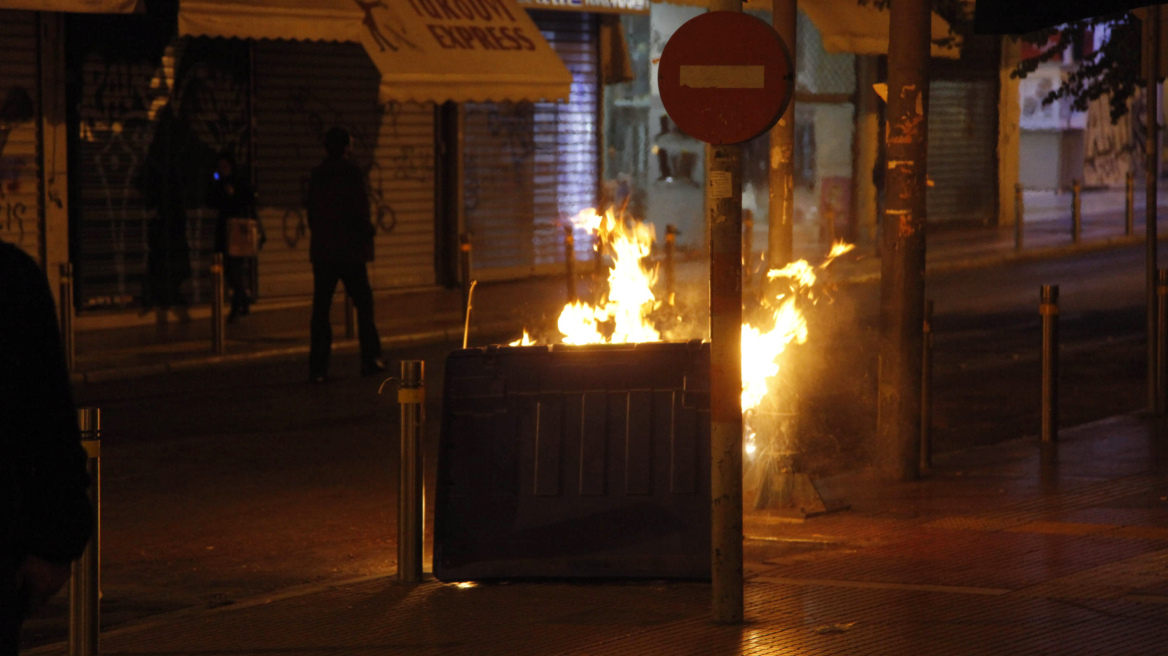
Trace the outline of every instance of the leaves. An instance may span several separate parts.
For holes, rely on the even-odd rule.
[[[1042,99],[1045,106],[1065,98],[1070,99],[1072,107],[1078,111],[1087,111],[1089,102],[1109,94],[1111,120],[1114,124],[1129,111],[1129,101],[1136,89],[1145,85],[1140,73],[1142,22],[1131,11],[1072,22],[1058,29],[1050,28],[1013,38],[1042,48],[1041,54],[1022,60],[1011,73],[1012,78],[1024,78],[1049,59],[1061,59],[1068,48],[1073,53],[1084,53],[1093,45],[1085,40],[1099,29],[1110,30],[1109,37],[1098,50],[1084,56],[1078,68],[1069,72],[1063,84]]]

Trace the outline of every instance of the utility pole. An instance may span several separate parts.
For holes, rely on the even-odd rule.
[[[1158,388],[1157,353],[1157,255],[1158,165],[1159,155],[1157,85],[1160,67],[1160,5],[1147,6],[1143,28],[1143,61],[1146,85],[1145,89],[1147,125],[1146,158],[1146,333],[1148,410],[1154,413],[1159,405],[1158,400],[1163,391]]]
[[[743,445],[741,357],[742,304],[741,297],[742,262],[741,149],[739,144],[706,146],[706,185],[705,204],[710,233],[711,399],[711,438],[712,600],[713,620],[720,623],[740,623],[744,618],[742,461]],[[709,10],[741,13],[741,0],[712,0]]]
[[[793,239],[794,197],[793,193],[794,161],[795,102],[793,97],[787,108],[770,132],[769,156],[768,255],[768,267],[772,269],[782,268],[793,260]],[[797,0],[773,0],[772,17],[772,26],[788,47],[792,71],[796,70],[795,56],[796,46]]]
[[[888,81],[885,190],[882,238],[880,342],[880,368],[878,388],[878,465],[883,475],[896,480],[911,480],[919,477],[920,426],[925,265],[928,74],[930,50],[930,9],[928,0],[898,0],[891,5],[888,65]]]

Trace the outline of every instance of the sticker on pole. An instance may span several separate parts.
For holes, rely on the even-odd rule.
[[[738,143],[749,140],[768,130],[778,121],[792,98],[794,83],[792,60],[786,45],[770,25],[750,15],[733,12],[709,12],[689,20],[678,29],[666,44],[658,65],[658,85],[665,110],[681,130],[692,137],[715,145]]]

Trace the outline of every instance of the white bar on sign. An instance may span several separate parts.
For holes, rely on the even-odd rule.
[[[680,86],[693,88],[762,89],[765,85],[765,66],[761,65],[680,65]]]

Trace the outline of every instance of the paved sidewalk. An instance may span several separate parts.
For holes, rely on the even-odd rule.
[[[1015,442],[940,457],[931,478],[916,483],[880,484],[860,476],[824,482],[824,493],[850,502],[852,510],[795,523],[753,515],[746,524],[746,623],[722,627],[709,621],[710,585],[702,582],[500,583],[463,587],[431,581],[416,586],[378,578],[286,593],[212,610],[185,611],[108,631],[102,638],[102,654],[358,655],[363,654],[571,654],[588,655],[711,654],[1067,654],[1166,654],[1168,635],[1168,432],[1162,421],[1124,416],[1065,431],[1055,461],[1032,442]],[[63,654],[63,645],[33,649],[34,654]]]

